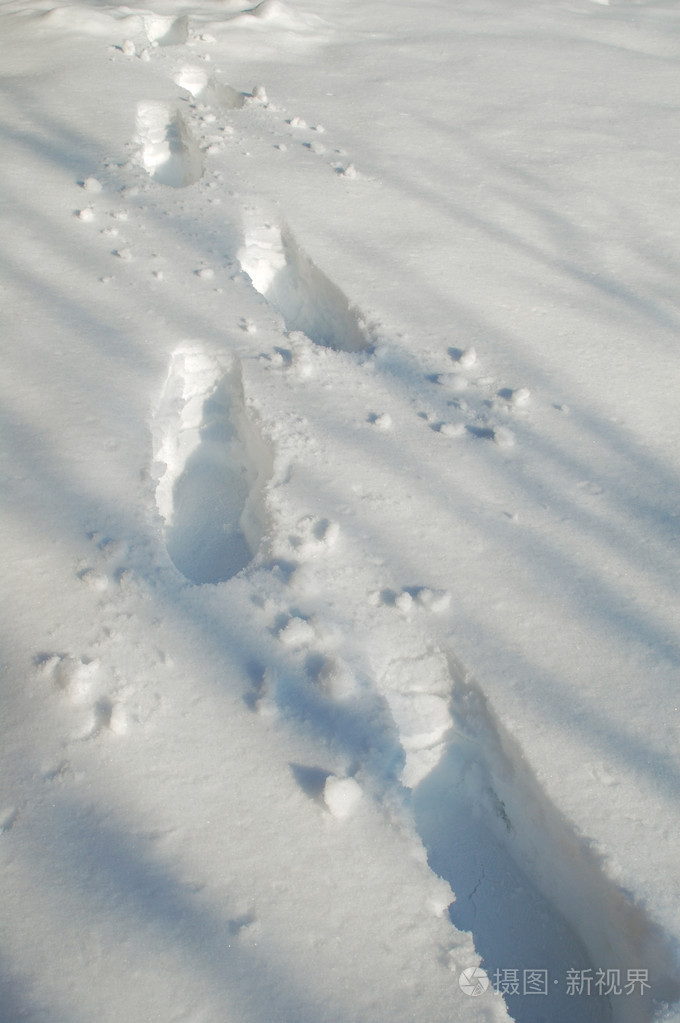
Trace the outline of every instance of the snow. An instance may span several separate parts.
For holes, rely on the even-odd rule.
[[[338,819],[342,819],[350,815],[362,796],[361,786],[352,778],[339,778],[330,775],[324,786],[324,800],[331,814]]]
[[[365,1022],[671,1023],[680,1019],[678,480],[680,468],[676,89],[680,15],[676,3],[573,0],[333,3],[310,0],[151,1],[149,6],[8,0],[1,5],[3,171],[2,565],[3,579],[0,1009],[1,1021]]]

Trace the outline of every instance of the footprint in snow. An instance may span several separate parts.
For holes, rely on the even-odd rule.
[[[450,884],[457,898],[450,908],[450,919],[459,930],[470,930],[489,976],[519,967],[520,990],[503,992],[512,1017],[525,1023],[549,1019],[554,1023],[573,1023],[575,1002],[567,989],[568,970],[593,977],[592,995],[578,1000],[578,1023],[650,1023],[654,1015],[654,999],[674,1001],[680,994],[672,951],[661,930],[612,882],[590,844],[571,827],[539,785],[515,740],[503,731],[479,686],[453,658],[449,658],[450,720],[441,753],[432,771],[420,779],[412,791],[415,822],[433,870]],[[609,998],[596,995],[594,979],[598,971],[619,970],[623,978],[629,966],[645,963],[652,990],[632,997]],[[521,993],[522,970],[547,971],[547,986],[542,998],[525,998]],[[399,691],[406,691],[406,677],[400,678]]]
[[[312,261],[298,245],[288,228],[278,228],[275,224],[259,222],[246,230],[243,244],[238,254],[239,262],[255,288],[282,315],[288,332],[301,332],[316,344],[341,351],[351,352],[364,351],[370,347],[367,328],[358,310],[351,306],[347,297]]]
[[[271,455],[248,417],[243,394],[240,364],[234,357],[214,357],[197,348],[182,348],[174,353],[153,426],[157,506],[164,523],[164,535],[168,555],[181,573],[195,584],[218,583],[230,579],[249,564],[266,530],[263,490],[271,472]]]
[[[199,146],[188,128],[180,111],[171,105],[153,101],[139,103],[137,110],[137,140],[139,147],[139,163],[153,180],[170,187],[179,188],[188,186],[199,180],[203,173],[203,161]]]

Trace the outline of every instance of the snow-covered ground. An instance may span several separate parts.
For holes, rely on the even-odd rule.
[[[153,0],[148,8],[11,0],[1,3],[3,574],[0,1009],[1,1023],[273,1023],[542,1023],[645,1023],[680,1020],[680,514],[678,118],[680,8],[676,1],[594,3],[589,0],[266,0],[258,6],[235,0]]]

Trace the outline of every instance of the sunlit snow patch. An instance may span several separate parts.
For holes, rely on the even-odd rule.
[[[368,331],[357,309],[351,306],[346,296],[312,261],[298,245],[287,228],[281,229],[272,224],[260,224],[247,231],[238,257],[242,268],[249,276],[255,289],[261,294],[282,314],[288,332],[301,331],[315,343],[338,350],[356,352],[369,348]]]
[[[362,797],[363,793],[359,784],[352,778],[339,778],[331,774],[327,779],[324,787],[323,796],[325,804],[332,815],[338,819],[344,819],[352,814]]]
[[[151,178],[165,185],[176,188],[187,186],[197,181],[203,174],[203,162],[198,144],[189,131],[179,110],[160,102],[148,101],[139,104],[137,110],[137,134],[140,147],[140,162]]]
[[[233,577],[250,562],[266,530],[263,490],[271,472],[271,455],[246,413],[239,360],[231,357],[216,358],[195,347],[175,351],[153,425],[157,507],[165,523],[164,533],[168,554],[181,573],[193,583],[218,583]]]

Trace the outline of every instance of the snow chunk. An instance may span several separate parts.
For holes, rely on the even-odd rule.
[[[513,391],[510,400],[512,405],[517,407],[525,405],[529,402],[531,394],[530,389],[523,387]]]
[[[133,57],[136,55],[136,49],[135,44],[131,39],[127,39],[121,44],[121,49],[122,53],[126,56]]]
[[[515,445],[515,437],[513,433],[509,428],[501,426],[493,429],[493,440],[500,448],[509,448]]]
[[[41,666],[41,674],[52,679],[58,688],[75,703],[79,703],[87,698],[92,691],[99,671],[99,662],[95,660],[82,659],[69,655],[55,655],[44,660]]]
[[[87,207],[77,212],[76,216],[80,221],[85,222],[92,222],[95,216],[94,211],[91,207]]]
[[[443,436],[451,438],[461,437],[465,431],[465,427],[463,423],[442,423],[439,428],[439,433]]]
[[[410,593],[404,591],[396,596],[394,603],[396,608],[401,612],[406,614],[413,609],[413,599]]]
[[[370,418],[370,422],[379,429],[386,431],[392,428],[393,422],[391,416],[386,412],[374,415]]]
[[[468,386],[468,380],[459,374],[455,373],[442,373],[437,375],[437,382],[444,388],[453,393],[460,393],[466,390]]]
[[[427,588],[423,588],[417,592],[416,598],[419,604],[423,607],[434,612],[440,612],[445,610],[449,607],[451,599],[451,594],[444,590],[438,591]]]
[[[128,717],[124,707],[121,703],[117,702],[111,706],[108,721],[108,727],[111,732],[116,735],[123,735],[127,733],[128,729]]]
[[[108,588],[109,580],[105,574],[92,569],[87,569],[79,574],[79,578],[84,585],[96,592],[103,592]]]
[[[475,365],[477,361],[477,353],[474,347],[469,347],[461,352],[457,359],[458,363],[462,368],[467,369]]]
[[[192,67],[187,67],[177,74],[174,79],[175,83],[188,92],[195,99],[201,96],[208,87],[209,78],[207,74],[203,69]]]
[[[287,647],[298,647],[308,645],[314,641],[316,637],[314,629],[309,622],[298,617],[292,617],[284,627],[279,631],[278,636],[279,640]]]
[[[84,190],[93,193],[98,193],[102,191],[102,185],[94,176],[89,176],[83,181],[82,186]]]
[[[329,811],[336,819],[344,819],[352,813],[363,796],[363,790],[356,780],[352,778],[340,778],[331,774],[326,781],[324,788],[323,797]]]

